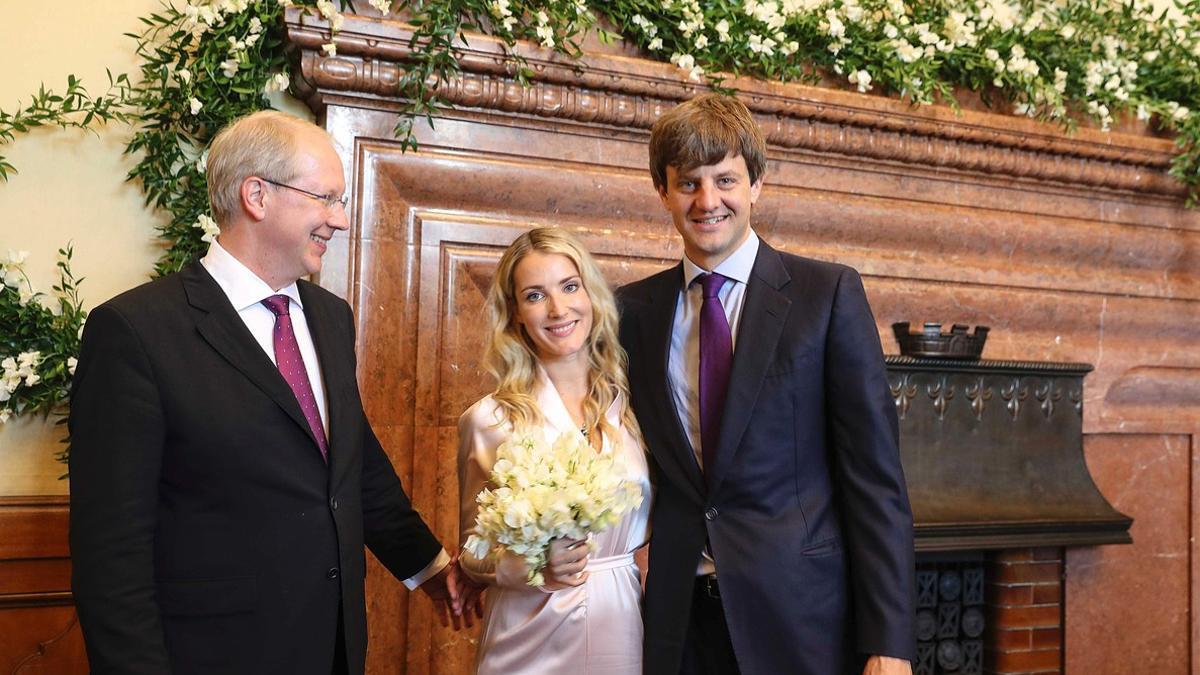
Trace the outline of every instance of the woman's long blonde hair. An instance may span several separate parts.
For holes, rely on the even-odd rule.
[[[596,429],[611,439],[618,440],[617,431],[605,420],[605,413],[618,396],[622,397],[621,422],[639,440],[640,432],[630,406],[628,381],[626,373],[627,357],[618,339],[618,315],[613,295],[594,259],[577,238],[561,228],[536,228],[519,235],[502,255],[489,291],[487,302],[492,328],[484,365],[497,378],[497,386],[492,395],[505,419],[517,430],[545,421],[534,397],[537,357],[536,348],[523,328],[514,319],[516,300],[513,277],[516,266],[531,252],[564,255],[575,265],[592,305],[593,318],[591,330],[584,344],[588,361],[588,392],[583,405],[585,429]]]

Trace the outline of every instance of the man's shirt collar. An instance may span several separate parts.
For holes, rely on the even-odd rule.
[[[744,284],[748,283],[756,258],[759,246],[759,239],[755,232],[751,229],[747,238],[731,255],[719,264],[712,271],[728,278]],[[699,275],[709,272],[696,264],[685,255],[683,259],[683,287],[685,292]]]
[[[267,297],[279,294],[286,295],[302,309],[303,305],[299,296],[297,282],[292,283],[278,291],[273,289],[214,239],[201,262],[216,281],[230,301],[236,311],[241,311],[260,302]]]

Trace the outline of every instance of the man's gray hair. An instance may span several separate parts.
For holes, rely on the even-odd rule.
[[[297,137],[305,130],[316,130],[326,134],[324,130],[312,123],[297,117],[273,110],[264,110],[240,117],[219,132],[211,143],[206,164],[206,173],[210,206],[214,220],[223,227],[240,213],[241,183],[248,177],[255,176],[281,183],[288,183],[296,178]]]

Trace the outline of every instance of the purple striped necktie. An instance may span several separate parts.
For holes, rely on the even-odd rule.
[[[730,327],[718,293],[728,278],[716,273],[702,274],[696,279],[701,283],[703,298],[700,314],[699,347],[699,413],[701,436],[701,456],[706,477],[711,481],[710,471],[714,464],[731,369],[733,352]]]
[[[328,462],[328,444],[318,407],[294,331],[290,313],[290,302],[288,296],[280,294],[269,297],[261,301],[276,317],[273,333],[273,344],[277,367],[294,394],[318,444],[323,458]]]

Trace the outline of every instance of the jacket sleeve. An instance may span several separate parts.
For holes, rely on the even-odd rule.
[[[847,268],[841,276],[836,289],[826,347],[826,389],[829,433],[843,521],[853,597],[857,652],[866,655],[882,655],[915,659],[915,564],[912,516],[899,455],[899,434],[894,402],[890,396],[877,328],[858,273]]]
[[[92,673],[167,673],[170,669],[156,593],[154,551],[160,469],[165,439],[162,405],[153,369],[136,331],[116,308],[104,304],[92,311],[85,325],[80,358],[73,383],[70,416],[70,541],[73,591]]]

